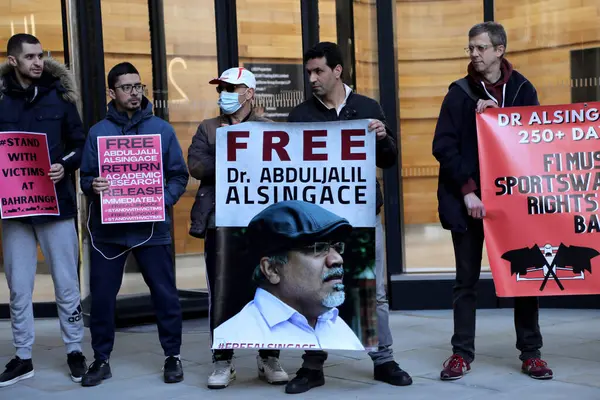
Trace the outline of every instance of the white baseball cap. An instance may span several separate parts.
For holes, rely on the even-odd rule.
[[[227,70],[222,73],[220,77],[212,80],[208,83],[213,84],[227,83],[229,84],[238,85],[243,84],[250,88],[256,89],[256,79],[253,73],[246,69],[242,67],[235,67]]]

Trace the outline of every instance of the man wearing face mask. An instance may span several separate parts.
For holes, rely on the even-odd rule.
[[[258,115],[252,104],[255,95],[256,83],[255,75],[241,66],[225,70],[219,78],[211,80],[210,84],[216,85],[219,96],[218,104],[222,112],[220,116],[202,121],[197,130],[188,151],[188,166],[191,176],[201,181],[191,212],[191,222],[190,235],[204,239],[207,281],[210,291],[211,310],[220,305],[214,297],[217,271],[216,258],[217,250],[215,220],[215,151],[216,131],[219,127],[237,124],[249,121],[272,122]],[[214,350],[213,355],[214,370],[208,379],[208,388],[218,389],[227,387],[236,376],[235,368],[232,362],[233,350]],[[260,377],[273,385],[288,382],[288,376],[279,363],[279,350],[260,350],[256,360]],[[215,329],[212,315],[209,319],[211,332]]]

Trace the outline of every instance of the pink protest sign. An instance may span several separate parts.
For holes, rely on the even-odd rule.
[[[2,183],[0,187],[1,209],[1,218],[6,219],[22,217],[45,215],[60,215],[55,186],[48,175],[51,165],[46,134],[42,133],[16,132],[0,132],[0,168],[2,175]]]
[[[101,194],[101,212],[103,224],[150,222],[165,221],[164,184],[163,177],[161,135],[124,135],[116,136],[98,137],[98,154],[100,177],[106,178],[110,185],[108,190]]]

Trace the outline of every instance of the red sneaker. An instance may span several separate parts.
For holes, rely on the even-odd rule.
[[[553,371],[548,367],[546,362],[539,358],[533,358],[524,361],[522,365],[522,372],[526,374],[535,379],[553,379]]]
[[[445,361],[443,365],[444,367],[440,374],[440,380],[456,380],[462,378],[466,373],[470,372],[470,364],[462,358],[464,357],[457,354],[453,354],[452,356]]]

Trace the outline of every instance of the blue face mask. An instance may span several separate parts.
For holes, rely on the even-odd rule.
[[[245,99],[243,104],[239,102],[239,93],[232,93],[224,91],[219,96],[218,104],[221,109],[225,114],[230,115],[234,113],[240,109],[246,100]],[[245,95],[245,91],[242,95]]]

